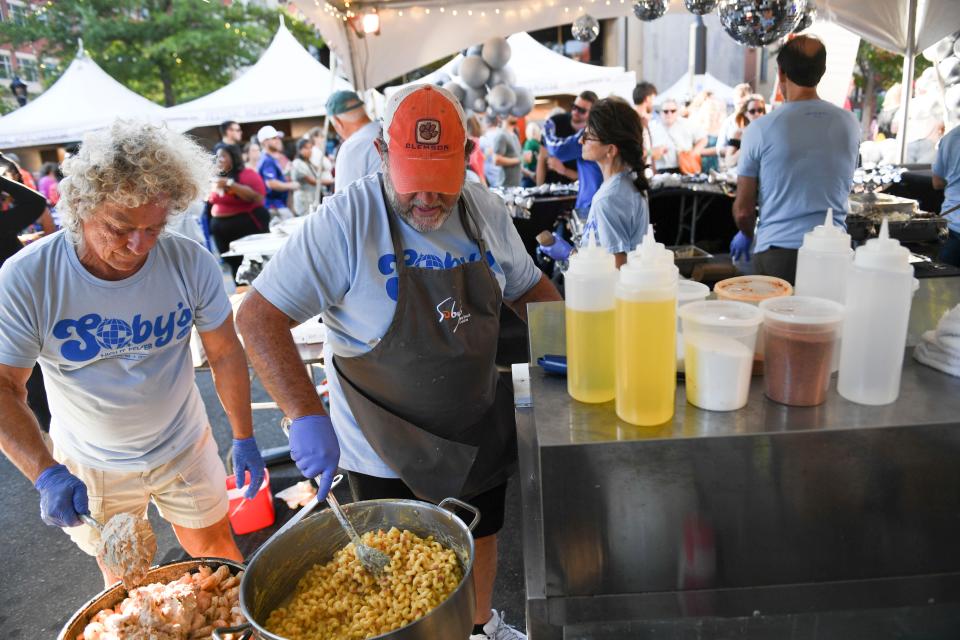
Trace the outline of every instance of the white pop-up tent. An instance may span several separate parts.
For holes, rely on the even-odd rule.
[[[607,67],[582,63],[557,53],[541,44],[524,31],[507,37],[512,52],[507,66],[514,71],[516,78],[514,85],[530,90],[535,97],[551,95],[576,95],[585,90],[592,90],[602,97],[613,94],[629,100],[636,83],[636,74],[621,67]],[[455,75],[453,71],[462,59],[463,55],[459,54],[439,69],[417,80],[416,83],[434,83],[443,78]],[[385,91],[387,98],[403,86],[387,87]]]
[[[735,102],[734,89],[719,80],[709,73],[699,74],[694,75],[692,81],[688,71],[682,75],[678,81],[656,96],[654,103],[658,105],[667,100],[673,100],[681,103],[692,98],[702,91],[710,91],[717,98],[730,105]]]
[[[79,141],[85,133],[108,126],[117,117],[135,117],[142,120],[162,122],[166,113],[164,108],[128,89],[110,76],[85,54],[81,44],[76,57],[62,75],[50,88],[26,105],[0,119],[0,147],[5,149],[56,144]]]
[[[228,118],[243,123],[325,115],[325,102],[333,91],[352,88],[347,81],[333,75],[330,70],[313,57],[282,23],[271,43],[257,62],[231,83],[211,93],[191,101],[167,109],[165,118],[171,127],[182,130],[219,124]]]

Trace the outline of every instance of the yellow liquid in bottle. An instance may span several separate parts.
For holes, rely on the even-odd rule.
[[[566,336],[568,371],[567,378],[569,395],[580,402],[591,403],[600,403],[612,400],[615,394],[614,333],[615,312],[612,308],[605,311],[584,311],[572,310],[568,307],[566,311]]]
[[[660,301],[635,302],[616,298],[615,360],[616,366],[616,413],[622,420],[638,426],[658,425],[672,418],[675,406],[676,378],[676,302],[673,298]]]

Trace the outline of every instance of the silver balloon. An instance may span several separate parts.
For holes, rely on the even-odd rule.
[[[954,56],[950,56],[942,60],[938,65],[938,70],[944,82],[945,86],[951,86],[960,83],[960,58]]]
[[[766,46],[782,38],[795,30],[802,17],[806,4],[806,0],[720,0],[718,8],[721,24],[727,33],[738,43],[752,47]]]
[[[516,94],[509,86],[501,84],[490,89],[486,98],[488,106],[496,113],[504,115],[508,113],[516,103]]]
[[[465,57],[467,56],[480,55],[482,50],[482,45],[478,44],[470,47],[466,50]]]
[[[947,110],[956,116],[960,114],[960,84],[947,88],[944,95],[944,99],[946,104]]]
[[[440,71],[434,80],[433,84],[437,85],[442,87],[452,80],[450,75],[444,71]]]
[[[691,13],[698,15],[705,15],[713,11],[717,7],[718,0],[684,0],[685,8]]]
[[[487,109],[487,104],[486,99],[481,97],[476,99],[471,105],[472,110],[477,113],[484,113]]]
[[[814,0],[807,0],[806,6],[797,25],[792,33],[799,33],[812,27],[817,17],[817,8]]]
[[[490,69],[481,57],[477,55],[472,55],[465,58],[462,62],[460,68],[460,77],[464,84],[471,88],[478,89],[486,85],[490,74]]]
[[[953,50],[953,54],[958,57],[960,57],[960,32],[958,32],[949,37],[954,38]]]
[[[463,59],[460,55],[454,58],[454,60],[450,72],[452,76],[458,76],[460,67]]]
[[[950,56],[954,49],[955,36],[951,35],[942,39],[926,49],[921,53],[929,62],[937,63]]]
[[[485,97],[487,92],[485,86],[478,90],[468,87],[466,90],[466,94],[462,103],[465,109],[481,112],[486,111],[486,104]],[[481,109],[475,109],[475,105],[482,101],[483,105]]]
[[[584,14],[576,19],[572,26],[572,34],[575,39],[581,42],[593,42],[599,35],[600,29],[599,20],[588,14]]]
[[[512,68],[508,66],[492,71],[488,80],[488,86],[495,86],[500,84],[513,85],[516,83],[516,74]]]
[[[501,37],[495,37],[484,42],[481,54],[483,61],[493,70],[499,69],[506,65],[510,58],[511,54],[511,47],[505,38]]]
[[[633,5],[633,12],[636,17],[643,21],[652,21],[664,15],[667,10],[669,4],[668,0],[637,0]]]
[[[530,113],[534,105],[534,97],[531,91],[524,87],[512,87],[516,97],[515,103],[509,113],[516,117],[523,117]]]
[[[442,85],[443,88],[448,91],[463,105],[466,97],[467,91],[461,84],[451,80]]]

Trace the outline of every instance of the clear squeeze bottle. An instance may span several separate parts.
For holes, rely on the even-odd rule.
[[[843,329],[837,392],[847,399],[860,404],[880,405],[894,402],[898,396],[914,283],[914,270],[909,261],[910,252],[896,240],[889,238],[888,222],[884,218],[878,238],[869,240],[856,250],[854,259],[847,272],[845,319]]]
[[[824,224],[815,227],[812,231],[805,234],[798,255],[795,285],[795,293],[799,296],[810,296],[824,298],[843,304],[845,300],[846,271],[853,259],[853,250],[851,246],[851,237],[840,227],[834,224],[832,209],[828,207]]]
[[[634,425],[647,426],[660,424],[672,418],[675,406],[676,374],[676,303],[678,288],[678,271],[674,263],[674,254],[653,238],[653,227],[649,225],[647,233],[637,250],[629,254],[627,263],[620,268],[616,290],[616,412],[621,419]]]
[[[568,394],[576,400],[588,403],[601,403],[613,400],[615,395],[614,372],[614,314],[615,304],[614,289],[618,275],[614,256],[596,243],[595,236],[591,235],[588,244],[570,257],[568,268],[565,272],[567,372]]]

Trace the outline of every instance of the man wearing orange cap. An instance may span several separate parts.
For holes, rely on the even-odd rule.
[[[484,514],[473,534],[477,541],[474,568],[477,602],[473,639],[508,640],[526,638],[492,609],[492,592],[496,570],[496,535],[502,525],[506,482],[516,467],[516,438],[511,394],[494,366],[502,301],[525,318],[525,303],[560,299],[559,294],[528,256],[502,201],[478,184],[465,183],[466,162],[473,145],[467,143],[465,116],[456,98],[437,86],[417,85],[396,93],[389,102],[377,146],[382,160],[381,172],[359,179],[324,201],[322,211],[307,222],[270,261],[241,307],[238,323],[252,361],[265,386],[287,416],[294,419],[290,432],[291,456],[307,478],[318,478],[320,496],[325,496],[338,466],[347,471],[354,499],[417,498],[435,502],[449,496],[464,498]],[[331,398],[328,417],[298,357],[289,328],[322,312],[328,338],[324,351]]]

